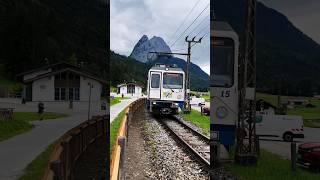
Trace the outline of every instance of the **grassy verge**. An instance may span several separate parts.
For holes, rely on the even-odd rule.
[[[5,140],[22,133],[26,132],[30,130],[35,126],[28,122],[30,121],[39,120],[39,116],[38,113],[32,112],[14,112],[13,119],[14,120],[6,121],[0,121],[0,141],[1,141]],[[54,113],[50,112],[46,112],[45,114],[44,112],[44,119],[54,119],[63,117],[67,116],[66,114]]]
[[[110,104],[111,106],[117,104],[121,102],[121,100],[127,99],[131,99],[127,97],[122,97],[124,98],[120,97],[112,97],[114,98],[110,98]]]
[[[320,119],[315,120],[309,119],[304,119],[304,126],[307,127],[316,128],[320,128]]]
[[[210,117],[205,115],[201,116],[201,113],[195,110],[191,110],[190,114],[182,114],[182,115],[184,119],[191,122],[202,129],[204,133],[209,134],[210,128]]]
[[[320,100],[310,98],[310,97],[305,98],[308,99],[309,99],[311,104],[316,106],[311,108],[312,107],[296,106],[295,108],[291,109],[287,109],[287,114],[290,115],[295,115],[302,116],[304,120],[304,126],[307,127],[320,128]],[[257,93],[257,99],[263,99],[268,102],[274,105],[275,106],[277,106],[277,96],[263,93]],[[286,96],[281,96],[284,97]]]
[[[285,160],[274,154],[264,150],[261,150],[261,155],[257,166],[249,167],[241,166],[234,164],[226,166],[234,175],[241,179],[248,180],[257,180],[255,179],[264,180],[274,180],[278,179],[285,180],[309,180],[320,179],[320,174],[310,172],[301,168],[298,168],[296,173],[291,173],[291,165],[289,160]]]
[[[112,152],[113,146],[115,143],[117,138],[117,134],[121,124],[123,117],[124,119],[125,113],[125,108],[124,110],[120,112],[118,116],[113,120],[110,126],[110,151],[109,151],[111,156]]]
[[[44,151],[39,155],[28,165],[24,171],[24,173],[20,178],[19,176],[18,180],[34,180],[41,179],[41,177],[43,174],[49,159],[49,157],[51,153],[53,150],[54,145],[52,144]]]

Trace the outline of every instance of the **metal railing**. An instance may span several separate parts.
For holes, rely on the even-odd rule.
[[[113,150],[112,156],[110,164],[110,180],[124,180],[125,178],[125,166],[124,168],[125,160],[125,153],[126,143],[128,140],[128,125],[138,108],[139,108],[146,103],[146,98],[140,98],[129,105],[125,110],[126,114],[124,118],[122,120],[120,127],[118,131],[116,144],[114,145]]]
[[[90,119],[73,128],[60,137],[55,143],[52,151],[50,155],[48,163],[44,173],[41,180],[67,180],[74,179],[74,169],[76,162],[81,155],[85,152],[89,145],[99,138],[107,135],[107,126],[109,121],[107,116],[95,116]]]

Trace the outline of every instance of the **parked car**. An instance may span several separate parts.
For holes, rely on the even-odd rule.
[[[298,154],[297,161],[298,163],[311,168],[314,169],[320,170],[320,142],[312,142],[308,143],[305,143],[298,146]]]
[[[203,114],[207,116],[211,115],[210,114],[210,108],[208,107],[203,107],[202,110]]]

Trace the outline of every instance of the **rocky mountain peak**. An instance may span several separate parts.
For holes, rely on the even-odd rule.
[[[153,36],[150,40],[147,35],[143,35],[134,47],[133,51],[131,53],[130,57],[139,61],[146,63],[154,60],[157,59],[157,55],[155,54],[150,54],[149,52],[153,51],[158,52],[171,52],[171,49],[161,37]]]

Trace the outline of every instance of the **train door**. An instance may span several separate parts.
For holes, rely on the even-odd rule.
[[[150,72],[150,80],[149,85],[150,83],[149,90],[149,98],[152,99],[160,99],[161,97],[161,73],[159,72]]]

